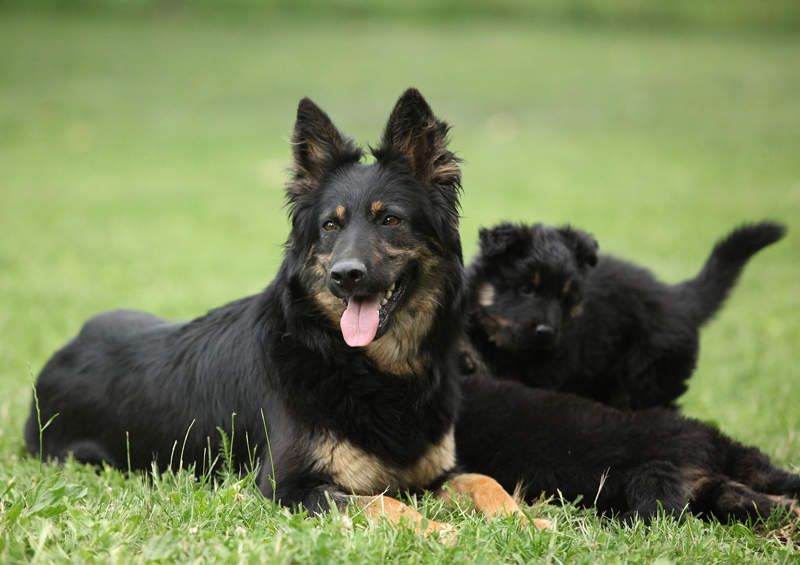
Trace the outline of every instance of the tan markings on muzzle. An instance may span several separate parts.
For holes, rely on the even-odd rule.
[[[495,288],[488,282],[481,285],[478,290],[478,301],[480,305],[486,307],[490,306],[494,304],[495,296]]]
[[[361,449],[346,440],[340,440],[328,434],[311,441],[316,444],[312,452],[315,470],[330,475],[335,483],[356,494],[367,495],[413,488],[424,488],[449,471],[455,466],[455,452],[454,431],[451,429],[438,443],[429,447],[425,454],[409,467],[398,467],[382,460],[378,457]]]
[[[498,315],[489,312],[483,311],[482,322],[487,334],[489,341],[500,347],[505,347],[511,345],[513,338],[513,331],[519,327],[518,323]]]
[[[376,247],[386,258],[391,259],[404,258],[407,262],[421,257],[425,252],[426,248],[422,246],[414,248],[406,248],[396,247],[384,241],[376,242]]]
[[[342,315],[345,309],[345,307],[341,299],[332,294],[327,285],[327,276],[331,258],[331,254],[314,255],[314,247],[312,247],[309,253],[303,269],[308,275],[306,282],[310,296],[324,314],[332,323],[334,327],[338,327]]]
[[[372,201],[370,208],[372,214],[375,215],[382,209],[384,205],[382,201],[378,200],[373,202]]]
[[[576,318],[582,315],[584,310],[584,306],[582,302],[581,302],[572,307],[570,311],[570,315],[572,318]]]
[[[498,315],[491,313],[486,313],[487,318],[495,325],[497,329],[514,328],[518,327],[519,324],[513,321]]]
[[[381,371],[400,376],[411,376],[421,373],[427,366],[429,359],[419,349],[421,341],[430,330],[436,313],[440,305],[439,300],[443,291],[445,274],[438,259],[425,246],[414,250],[397,250],[408,255],[409,259],[416,258],[419,266],[418,275],[413,288],[407,288],[408,295],[403,298],[404,304],[392,313],[389,328],[381,338],[370,343],[366,348],[366,353]]]

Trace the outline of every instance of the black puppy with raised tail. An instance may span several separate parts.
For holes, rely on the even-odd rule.
[[[469,309],[467,331],[473,350],[462,357],[462,369],[469,374],[482,360],[496,377],[520,380],[528,385],[579,394],[617,407],[635,409],[656,406],[671,406],[686,389],[686,381],[695,369],[699,344],[699,329],[719,309],[751,255],[784,237],[785,227],[768,221],[740,227],[718,242],[697,277],[672,286],[659,282],[648,270],[608,255],[597,255],[597,241],[586,232],[568,227],[558,228],[540,224],[524,225],[503,224],[480,232],[480,253],[468,268]]]
[[[254,449],[262,467],[257,483],[265,496],[315,512],[354,501],[370,513],[426,531],[440,531],[446,525],[425,521],[414,510],[381,493],[437,488],[448,478],[452,491],[473,494],[479,509],[490,515],[519,513],[518,507],[493,479],[476,475],[452,475],[455,465],[454,427],[459,389],[449,360],[461,327],[464,279],[458,225],[460,172],[457,159],[447,147],[447,124],[437,119],[418,91],[411,89],[401,96],[390,116],[372,164],[360,163],[364,152],[337,130],[327,115],[307,98],[300,101],[292,139],[293,175],[286,188],[292,226],[282,265],[275,279],[262,293],[236,301],[189,322],[172,323],[139,311],[106,311],[86,322],[79,334],[51,357],[36,382],[39,415],[34,405],[24,433],[29,452],[60,460],[70,454],[80,461],[145,470],[155,460],[161,469],[171,466],[173,449],[200,469],[219,449],[218,427],[233,438],[232,452],[235,462],[243,466]],[[40,445],[38,424],[54,417]]]

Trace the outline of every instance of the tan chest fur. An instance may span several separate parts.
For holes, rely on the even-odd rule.
[[[370,495],[391,491],[425,487],[440,477],[455,466],[455,454],[454,433],[452,428],[438,444],[431,446],[425,455],[410,467],[395,467],[384,462],[376,456],[368,453],[348,442],[331,437],[326,437],[319,441],[313,453],[316,470],[330,474],[335,482],[355,494]]]

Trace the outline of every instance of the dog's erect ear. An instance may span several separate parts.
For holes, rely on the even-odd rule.
[[[568,225],[558,229],[558,231],[566,245],[572,250],[575,255],[579,268],[583,268],[587,266],[596,266],[598,259],[597,253],[598,249],[598,243],[592,235],[585,231],[573,228]]]
[[[479,243],[481,255],[488,258],[495,258],[504,254],[516,246],[530,241],[530,233],[527,228],[509,223],[503,223],[491,228],[481,228],[479,231]]]
[[[379,148],[373,152],[377,160],[386,160],[399,157],[403,159],[415,177],[423,183],[439,189],[451,203],[456,203],[461,179],[459,160],[447,147],[447,135],[449,127],[446,123],[436,118],[431,109],[418,90],[410,88],[401,95],[388,120]]]
[[[325,112],[307,98],[303,98],[298,105],[297,116],[292,137],[292,147],[294,160],[292,168],[292,177],[287,184],[287,197],[291,203],[316,189],[325,173],[335,166],[360,160],[363,153],[351,140],[340,133]]]

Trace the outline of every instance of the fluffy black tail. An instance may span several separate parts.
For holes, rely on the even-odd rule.
[[[779,223],[765,221],[755,224],[746,224],[735,229],[723,239],[717,242],[705,264],[698,275],[694,278],[677,285],[683,301],[688,306],[698,324],[702,324],[709,320],[721,306],[730,290],[735,284],[742,269],[751,256],[763,248],[779,240],[785,235],[786,227]]]

